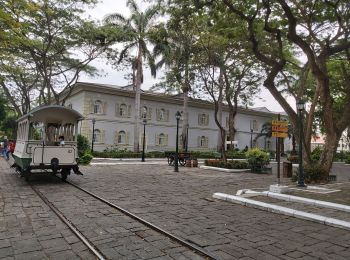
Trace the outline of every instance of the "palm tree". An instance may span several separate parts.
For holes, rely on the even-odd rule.
[[[136,74],[133,80],[133,85],[135,93],[135,108],[134,141],[134,151],[139,152],[139,140],[140,118],[140,101],[141,85],[143,82],[143,62],[146,61],[151,71],[151,76],[156,77],[156,69],[153,55],[152,55],[150,50],[148,49],[152,42],[151,39],[151,33],[154,26],[154,22],[158,14],[159,8],[158,6],[152,6],[142,12],[134,0],[128,0],[126,5],[130,8],[131,14],[129,18],[124,17],[122,14],[116,13],[108,15],[104,20],[106,24],[116,27],[117,30],[122,30],[123,34],[123,41],[124,45],[122,50],[119,55],[118,63],[120,63],[128,58],[129,53],[136,50],[136,54],[132,61],[133,61],[131,65],[135,74],[136,70]]]

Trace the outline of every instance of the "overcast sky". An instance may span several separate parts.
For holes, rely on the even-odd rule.
[[[113,69],[110,65],[106,64],[106,60],[102,59],[98,60],[93,62],[92,65],[99,69],[101,75],[96,77],[92,78],[82,75],[79,81],[93,82],[97,83],[119,85],[123,86],[129,83],[124,79],[124,75],[130,73],[130,71],[117,71]],[[108,14],[113,13],[120,13],[128,17],[129,13],[128,9],[126,6],[126,0],[100,0],[96,7],[92,9],[88,9],[87,12],[91,17],[92,19],[101,20]],[[281,107],[266,89],[263,89],[259,97],[254,100],[254,107],[265,107],[272,111],[279,112],[284,111]],[[144,82],[141,89],[148,89],[158,80],[152,78],[149,71],[145,69],[144,76]],[[140,0],[136,0],[143,10],[148,5]],[[294,104],[295,101],[290,97],[290,104]]]

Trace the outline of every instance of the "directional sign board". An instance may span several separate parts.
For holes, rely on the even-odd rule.
[[[288,127],[280,126],[278,126],[272,125],[272,131],[275,132],[283,132],[287,133],[288,131]]]
[[[272,120],[272,126],[279,126],[288,127],[288,121],[284,121]]]
[[[272,137],[275,137],[284,138],[288,137],[288,133],[278,132],[272,132]]]
[[[289,137],[288,136],[288,121],[273,120],[272,123],[272,137],[283,138]]]

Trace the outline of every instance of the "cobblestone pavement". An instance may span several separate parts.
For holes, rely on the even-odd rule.
[[[128,165],[93,166],[82,167],[83,176],[68,176],[69,180],[99,195],[165,229],[206,249],[222,259],[350,259],[350,231],[307,221],[213,199],[211,195],[215,192],[234,194],[241,188],[267,189],[270,184],[277,183],[274,175],[242,174],[232,174],[194,168],[180,167],[180,173],[173,172],[173,168],[165,165]],[[40,200],[23,180],[9,170],[4,160],[0,159],[1,208],[0,257],[11,259],[46,259],[70,259],[79,258],[88,259],[92,257],[85,247],[74,239],[70,232]],[[109,222],[108,214],[115,214],[118,222],[119,213],[106,213],[105,209],[92,203],[85,209],[74,207],[78,198],[72,199],[70,206],[63,197],[65,192],[70,197],[70,187],[65,184],[56,184],[60,192],[50,194],[50,199],[56,203],[65,205],[64,210],[78,225],[96,227],[99,223],[101,232],[108,232],[118,234],[121,230],[113,228],[114,222]],[[41,181],[40,188],[45,190],[54,184]],[[165,257],[153,255],[143,257],[151,259],[166,259]],[[137,249],[128,253],[131,259]],[[61,252],[71,255],[69,257],[61,256]],[[94,236],[99,229],[94,229]],[[16,243],[21,240],[24,245]],[[191,255],[186,259],[192,259]],[[112,246],[114,241],[110,241]],[[26,246],[27,241],[30,245]]]
[[[27,183],[15,173],[13,169],[9,169],[7,162],[2,158],[0,158],[0,259],[21,259],[25,260],[32,259],[95,259],[94,257],[83,243],[79,241],[76,237],[46,205],[42,201]]]

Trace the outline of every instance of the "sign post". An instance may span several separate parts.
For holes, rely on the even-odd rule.
[[[277,166],[277,170],[278,186],[280,183],[280,146],[281,148],[280,142],[284,140],[282,139],[288,137],[288,121],[281,121],[280,118],[280,114],[278,114],[278,120],[272,120],[272,137],[276,137],[276,154]]]

